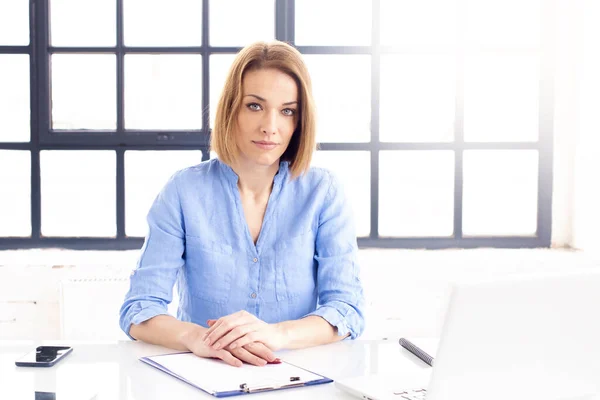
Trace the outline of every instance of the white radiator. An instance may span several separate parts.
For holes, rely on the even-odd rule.
[[[121,331],[119,324],[119,311],[129,287],[129,277],[88,277],[84,278],[73,278],[60,281],[60,299],[61,339],[68,340],[112,340],[127,339],[126,335]],[[169,306],[169,313],[176,315],[178,299],[174,292],[174,300]]]

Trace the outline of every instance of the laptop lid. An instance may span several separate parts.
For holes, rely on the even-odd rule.
[[[427,396],[429,400],[512,399],[572,399],[599,392],[600,384],[600,269],[594,269],[565,273],[524,275],[486,281],[461,283],[454,286],[448,307]]]

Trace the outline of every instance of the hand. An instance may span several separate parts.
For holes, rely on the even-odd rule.
[[[198,327],[199,328],[184,333],[181,340],[185,347],[197,356],[205,358],[218,358],[233,366],[240,367],[243,362],[259,366],[265,366],[267,362],[275,360],[275,357],[271,350],[261,343],[250,343],[243,347],[232,349],[223,349],[217,350],[205,345],[201,339],[206,331],[206,329]]]
[[[217,350],[225,348],[232,350],[249,344],[258,342],[263,344],[271,350],[275,351],[285,347],[285,335],[282,329],[277,324],[269,324],[259,319],[255,316],[243,310],[216,320],[208,320],[209,329],[204,334],[203,341],[206,346],[211,346],[212,350]]]
[[[238,359],[250,364],[258,366],[263,366],[270,362],[276,360],[276,358],[272,351],[262,343],[250,343],[242,347],[237,347],[231,350],[228,346],[226,349],[228,351]]]

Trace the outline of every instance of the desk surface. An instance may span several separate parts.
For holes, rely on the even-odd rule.
[[[118,399],[125,400],[144,400],[173,398],[182,399],[214,398],[140,361],[138,357],[167,353],[171,350],[139,342],[124,341],[103,343],[75,342],[70,343],[60,342],[0,341],[0,398],[35,400],[47,398],[40,396],[36,397],[35,392],[56,392],[55,400],[84,400],[94,398],[98,400]],[[277,352],[280,358],[333,379],[338,379],[378,373],[388,374],[428,369],[422,362],[399,346],[396,339],[374,341],[364,340],[349,341],[308,349]],[[73,346],[74,352],[52,368],[31,368],[15,367],[14,360],[41,344],[53,345],[65,344]],[[252,399],[270,398],[301,399],[350,399],[354,398],[336,388],[334,383],[275,392],[253,394]]]

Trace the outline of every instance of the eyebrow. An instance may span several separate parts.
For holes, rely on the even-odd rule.
[[[249,94],[243,97],[247,97],[248,96],[253,97],[261,101],[266,102],[266,99],[263,98],[257,95],[253,94]],[[282,104],[285,106],[295,104],[299,103],[297,102],[299,101],[289,101],[291,102],[286,102]]]

